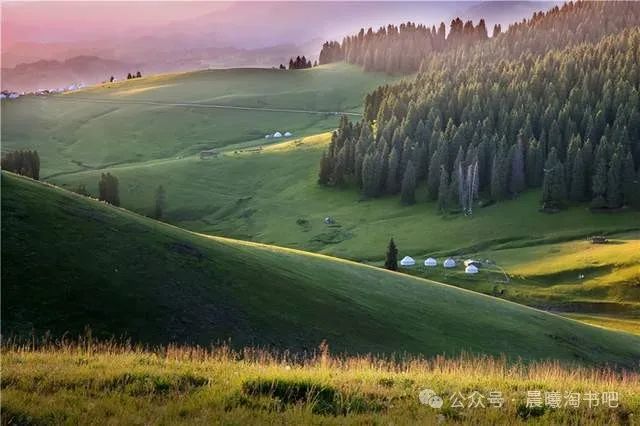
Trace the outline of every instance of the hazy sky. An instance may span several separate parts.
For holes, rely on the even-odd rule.
[[[211,13],[226,6],[220,3],[191,1],[153,2],[88,2],[84,1],[48,2],[8,2],[2,1],[2,28],[3,44],[17,41],[40,42],[67,42],[106,37],[110,35],[134,32],[142,32],[162,25]]]
[[[474,3],[452,2],[409,3],[405,2],[356,3],[352,2],[222,2],[188,1],[102,2],[71,1],[62,2],[6,2],[2,3],[2,25],[3,47],[18,42],[52,43],[85,41],[113,37],[146,35],[154,30],[172,26],[173,30],[190,31],[189,24],[198,18],[207,17],[212,24],[210,28],[202,27],[202,22],[197,22],[199,31],[206,29],[216,32],[216,25],[238,23],[244,31],[250,31],[247,25],[256,25],[255,31],[265,31],[264,24],[273,20],[272,32],[280,32],[288,20],[306,19],[310,26],[331,27],[333,20],[336,25],[348,25],[350,20],[356,21],[350,27],[369,24],[365,20],[377,21],[390,13],[389,20],[400,17],[422,22],[430,17],[441,18],[450,14],[444,12],[456,8],[460,9]],[[308,31],[318,33],[317,29],[309,26]],[[270,30],[264,35],[268,39]],[[332,16],[332,9],[338,12]],[[290,22],[293,26],[299,22]]]

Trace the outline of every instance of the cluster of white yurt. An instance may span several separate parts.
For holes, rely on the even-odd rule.
[[[276,133],[265,135],[265,139],[275,138],[290,137],[294,135],[289,131],[286,131],[284,134],[279,131],[274,132]]]
[[[437,260],[431,257],[429,257],[424,261],[424,265],[428,267],[432,267],[437,266]]]
[[[475,261],[470,261],[468,260],[464,262],[465,266],[465,273],[470,274],[477,274],[479,271],[479,267],[478,269],[479,262]],[[414,266],[416,263],[412,257],[408,256],[404,256],[400,261],[400,265],[405,267]],[[444,268],[449,269],[455,268],[457,265],[456,261],[452,258],[447,258],[442,264]],[[438,261],[434,257],[430,257],[424,260],[424,267],[434,267],[438,265]]]
[[[480,271],[479,270],[475,265],[471,264],[467,266],[466,265],[465,272],[467,274],[476,274]]]
[[[405,256],[400,262],[401,266],[414,266],[416,262],[415,261],[412,257],[408,256]]]

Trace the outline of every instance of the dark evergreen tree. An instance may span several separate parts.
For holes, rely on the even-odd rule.
[[[389,194],[397,194],[399,187],[398,183],[399,163],[399,156],[397,147],[394,147],[391,152],[388,158],[387,166],[386,187],[386,192]]]
[[[586,200],[586,175],[583,158],[584,158],[582,150],[578,148],[573,160],[572,175],[569,195],[569,199],[574,202],[581,202]]]
[[[398,250],[392,237],[389,242],[385,260],[385,268],[389,270],[396,271],[398,270]]]
[[[639,191],[640,189],[636,184],[636,180],[634,162],[631,152],[628,152],[626,156],[622,165],[622,188],[624,204],[629,206],[633,206],[634,195],[634,191]]]
[[[411,160],[410,160],[407,165],[403,178],[401,188],[401,200],[403,204],[411,205],[415,203],[416,176],[415,169]]]
[[[318,180],[318,184],[325,185],[329,184],[332,174],[331,163],[329,159],[326,150],[322,155],[320,165],[319,175]]]
[[[622,161],[618,148],[613,154],[610,161],[607,178],[607,189],[606,193],[607,203],[607,208],[614,209],[621,207],[623,202],[622,185]]]
[[[509,182],[509,190],[512,195],[516,195],[525,190],[526,186],[524,146],[522,140],[511,146],[511,170]]]
[[[609,160],[608,157],[608,149],[606,140],[604,137],[603,140],[596,151],[594,162],[594,167],[592,179],[592,197],[591,206],[594,208],[602,208],[607,205],[606,198],[608,183],[607,185],[608,167]]]
[[[8,171],[32,178],[39,181],[40,165],[40,159],[37,151],[25,150],[15,151],[9,152],[2,157],[1,162],[1,168]]]
[[[547,160],[545,163],[542,200],[544,209],[554,209],[561,208],[564,204],[566,200],[566,184],[564,176],[564,166],[558,159],[555,147],[552,147]]]
[[[113,205],[118,206],[120,205],[119,190],[119,183],[117,178],[109,173],[102,173],[101,178],[99,182],[99,200],[104,201]]]
[[[447,171],[441,166],[441,175],[439,180],[438,201],[437,205],[439,213],[445,213],[448,208],[448,203],[447,205],[449,194],[449,183],[448,181],[449,177]]]

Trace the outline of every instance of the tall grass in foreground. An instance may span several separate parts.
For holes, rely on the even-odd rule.
[[[465,355],[454,358],[436,357],[428,359],[406,356],[377,357],[372,355],[354,356],[332,355],[324,343],[314,352],[300,355],[253,348],[234,350],[224,345],[210,348],[173,345],[151,348],[113,342],[95,342],[87,338],[73,343],[39,341],[25,344],[7,340],[2,344],[2,424],[93,424],[98,423],[131,424],[219,423],[230,424],[345,424],[415,424],[457,423],[468,424],[632,424],[640,418],[640,372],[566,366],[556,362],[512,363],[505,359]],[[565,395],[596,394],[600,397],[604,392],[617,392],[619,398],[615,404],[582,400],[578,406],[565,406]],[[420,402],[419,393],[428,388],[443,399],[443,407],[435,408]],[[557,395],[559,391],[563,402],[557,409],[545,402],[545,395]],[[489,401],[498,391],[505,402],[498,408]],[[480,406],[472,407],[469,395],[483,395]],[[543,403],[541,407],[530,403],[539,390]]]

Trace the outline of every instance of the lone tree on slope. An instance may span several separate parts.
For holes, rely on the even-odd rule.
[[[387,253],[386,252],[385,268],[389,270],[396,271],[398,270],[398,250],[392,237],[389,242]]]

